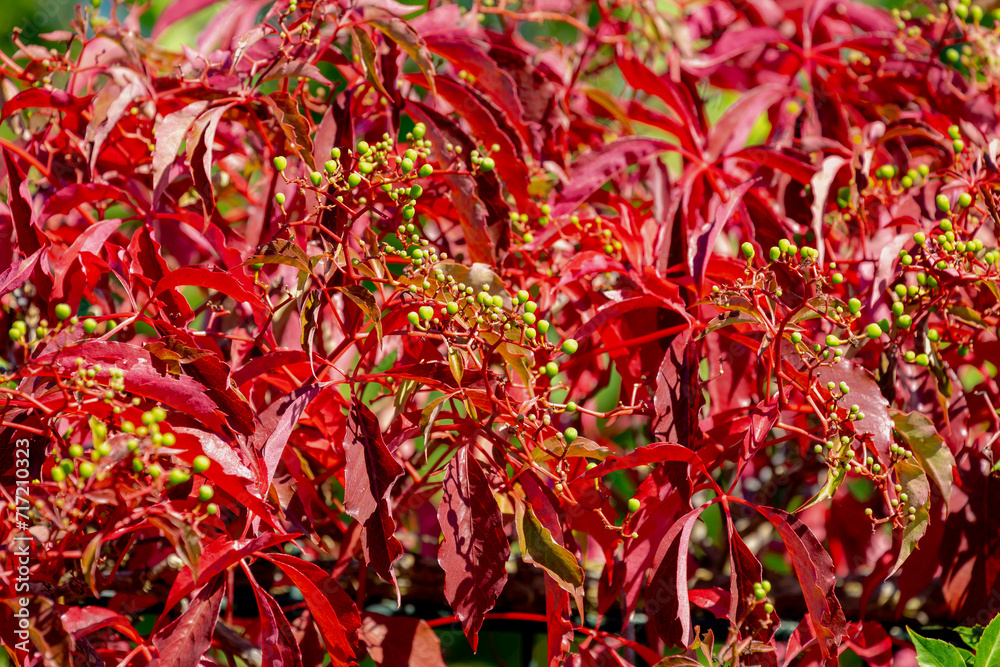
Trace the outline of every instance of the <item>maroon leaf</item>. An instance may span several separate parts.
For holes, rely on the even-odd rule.
[[[353,664],[358,631],[361,625],[360,616],[354,603],[334,579],[315,564],[284,554],[260,553],[259,556],[278,565],[301,592],[319,628],[327,648],[336,665]]]
[[[63,626],[74,638],[78,639],[103,628],[111,628],[123,634],[133,642],[140,644],[144,642],[129,620],[123,616],[109,609],[95,606],[87,606],[85,607],[71,607],[62,613],[61,618]]]
[[[492,609],[507,580],[506,564],[510,551],[504,531],[501,514],[479,462],[470,453],[463,445],[448,464],[443,486],[443,497],[438,509],[438,517],[444,537],[439,549],[438,559],[445,572],[445,596],[462,622],[465,633],[474,652],[477,647],[478,633],[487,612]]]
[[[261,624],[261,635],[262,664],[278,667],[302,667],[302,656],[292,631],[291,627],[280,606],[274,598],[256,583],[252,577],[248,577],[257,601]]]
[[[265,494],[270,485],[289,437],[299,418],[310,402],[323,387],[315,384],[300,388],[274,401],[259,415],[260,425],[255,432],[251,444],[253,451],[260,455],[265,465],[265,475],[259,482],[259,491]]]
[[[345,506],[348,513],[362,525],[362,544],[366,560],[381,578],[395,583],[395,574],[392,570],[392,564],[402,553],[402,546],[394,536],[395,524],[389,509],[389,498],[394,484],[403,473],[403,469],[384,445],[377,417],[365,406],[356,399],[350,410],[349,425],[353,439],[345,444],[346,456],[345,485]]]
[[[687,562],[690,534],[699,515],[714,501],[686,513],[675,522],[667,533],[654,561],[655,571],[651,576],[646,591],[646,610],[658,634],[668,646],[682,646],[686,648],[692,643],[691,618],[688,590]]]
[[[185,612],[172,623],[164,627],[153,636],[153,643],[158,651],[158,657],[150,663],[151,667],[188,667],[199,664],[199,660],[211,646],[212,639],[219,616],[225,586],[223,579],[215,579],[193,599]]]
[[[440,641],[435,633],[424,620],[404,617],[391,617],[369,612],[364,615],[360,632],[360,637],[367,647],[369,656],[375,664],[381,667],[446,667],[441,653]]]
[[[780,509],[755,506],[738,499],[731,499],[753,507],[766,517],[776,529],[786,548],[799,581],[809,614],[807,619],[818,642],[823,655],[831,665],[835,664],[839,645],[846,632],[846,621],[844,613],[835,592],[837,580],[832,559],[808,527],[796,517]]]

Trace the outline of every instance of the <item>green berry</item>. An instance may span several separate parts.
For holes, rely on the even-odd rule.
[[[628,501],[628,510],[630,513],[634,513],[638,511],[641,507],[641,502],[636,498],[630,498]]]
[[[310,175],[310,179],[312,183],[315,187],[320,187],[323,178],[320,172],[313,171]]]
[[[359,155],[366,155],[370,151],[370,147],[368,142],[362,140],[358,144],[357,151]]]
[[[98,325],[97,321],[91,318],[88,318],[83,321],[83,326],[84,332],[89,335],[93,334],[96,330]]]
[[[915,361],[917,365],[924,367],[929,366],[929,359],[928,355],[924,353],[919,353],[921,354],[916,355]]]
[[[411,325],[416,326],[419,324],[420,320],[418,313],[412,311],[408,313],[407,318]]]
[[[749,260],[753,259],[755,255],[755,250],[753,245],[749,242],[744,242],[741,246],[741,250],[745,258]]]
[[[214,491],[212,487],[207,485],[202,485],[199,489],[199,500],[202,502],[206,502],[210,500],[214,497]]]
[[[207,456],[203,455],[197,455],[193,460],[192,466],[195,472],[199,473],[203,473],[209,468],[211,464],[211,460]]]
[[[133,471],[137,474],[141,473],[144,470],[145,466],[141,458],[133,458],[132,465]]]
[[[926,240],[926,235],[922,232],[914,233],[913,238],[914,242],[921,246],[925,244]]]
[[[71,317],[72,313],[71,309],[69,305],[65,303],[60,303],[55,306],[55,314],[59,320],[65,320]]]
[[[459,309],[457,302],[449,302],[446,307],[447,311],[450,315],[454,315],[458,313]]]
[[[848,303],[848,307],[851,313],[857,315],[860,311],[862,307],[862,304],[860,300],[856,298],[851,298]]]
[[[80,463],[79,468],[79,474],[82,479],[87,479],[91,477],[95,473],[96,469],[93,463],[85,461]]]
[[[434,315],[434,309],[430,306],[426,305],[419,308],[419,315],[420,319],[424,320],[428,320],[432,319]]]
[[[770,615],[774,612],[774,608],[773,604],[769,603],[765,603],[764,606],[764,612]]]
[[[190,475],[186,472],[178,468],[173,468],[168,475],[168,484],[171,486],[175,486],[186,482],[190,479]]]
[[[948,212],[950,209],[950,203],[947,196],[943,194],[938,194],[935,200],[937,208],[942,212]]]
[[[530,325],[535,324],[536,320],[535,314],[527,312],[522,314],[521,318],[523,322]]]
[[[421,177],[427,177],[431,176],[434,172],[433,167],[427,164],[425,164],[419,168],[418,175]]]
[[[492,171],[495,167],[495,161],[491,158],[487,158],[489,157],[483,159],[479,166],[481,170],[487,172]]]
[[[283,171],[287,166],[287,159],[282,156],[278,156],[273,159],[273,163],[275,167],[278,171]]]
[[[543,334],[546,334],[549,328],[550,324],[547,320],[543,319],[538,320],[536,326],[539,332]]]
[[[545,366],[544,369],[545,372],[550,378],[553,377],[559,373],[559,366],[554,362],[549,361]]]
[[[55,482],[58,483],[62,482],[66,477],[66,473],[62,467],[53,467],[50,472],[51,479]]]
[[[75,458],[79,458],[83,455],[84,451],[82,446],[78,444],[74,444],[69,447],[68,451],[70,456]]]
[[[867,336],[871,339],[876,339],[880,337],[883,333],[880,327],[877,324],[873,323],[866,326],[866,332]]]
[[[571,444],[578,436],[578,430],[574,427],[569,427],[564,430],[563,434],[567,444]]]
[[[970,206],[973,200],[972,196],[967,192],[960,194],[958,201],[959,206],[964,208]]]
[[[283,205],[286,201],[286,197],[283,192],[282,194],[281,192],[275,194],[275,200],[279,205]]]
[[[959,153],[963,152],[965,146],[964,141],[960,139],[953,140],[953,146],[954,152]]]
[[[15,341],[19,341],[23,336],[22,331],[17,327],[12,327],[8,333],[11,340]]]
[[[834,273],[831,277],[831,283],[835,285],[840,284],[844,282],[844,277],[840,272]]]
[[[213,515],[217,514],[219,509],[217,504],[211,503],[206,506],[206,511],[209,515]]]
[[[828,347],[836,347],[842,344],[842,341],[838,337],[831,334],[826,336],[825,342]]]
[[[356,172],[352,172],[348,177],[347,181],[349,186],[352,188],[356,187],[360,184],[362,180],[361,175]]]
[[[570,355],[574,354],[578,349],[579,346],[577,341],[573,339],[569,339],[564,341],[561,347],[562,350],[565,354]]]
[[[896,320],[896,324],[899,328],[904,329],[908,329],[912,324],[912,319],[910,315],[906,314],[901,314]]]

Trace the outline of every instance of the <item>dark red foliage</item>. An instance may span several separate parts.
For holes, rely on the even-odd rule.
[[[0,644],[20,665],[354,665],[444,665],[452,649],[438,629],[460,629],[482,656],[494,621],[546,629],[548,665],[689,665],[706,652],[723,665],[837,665],[846,651],[875,666],[913,659],[900,624],[985,625],[1000,609],[998,320],[999,78],[995,19],[974,5],[889,12],[851,0],[686,3],[657,14],[658,3],[535,0],[407,5],[390,0],[229,2],[181,54],[160,48],[157,37],[216,1],[172,1],[144,37],[139,4],[79,10],[70,28],[0,59],[1,179],[0,308],[5,334],[0,369],[0,482],[5,498],[0,536]]]

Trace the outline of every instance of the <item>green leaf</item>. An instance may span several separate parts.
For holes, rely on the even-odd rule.
[[[957,627],[953,629],[962,639],[965,644],[975,651],[980,641],[985,629],[979,625],[971,627]]]
[[[838,489],[846,479],[847,475],[845,469],[838,466],[828,470],[827,478],[825,484],[815,496],[803,505],[795,510],[796,514],[821,502],[834,497]],[[841,443],[834,458],[841,459],[851,447],[849,443]]]
[[[893,575],[905,561],[917,546],[917,544],[926,532],[929,522],[929,514],[925,508],[919,508],[915,515],[915,520],[907,525],[902,534],[900,551],[895,563],[887,576]]]
[[[989,623],[984,631],[980,639],[976,649],[975,662],[975,667],[995,667],[1000,664],[1000,614]]]
[[[386,11],[370,6],[365,14],[369,16],[367,22],[382,32],[393,41],[411,57],[425,77],[431,90],[432,96],[436,98],[435,72],[431,56],[424,41],[409,24]]]
[[[603,460],[611,454],[610,450],[585,437],[578,437],[567,447],[564,441],[553,436],[545,439],[540,447],[535,448],[532,453],[532,458],[537,462],[548,460],[558,457],[568,458],[575,457],[584,457]]]
[[[952,470],[956,464],[951,451],[938,434],[932,422],[923,413],[915,412],[907,414],[896,412],[892,415],[895,428],[902,437],[905,443],[913,452],[923,469],[939,488],[947,508],[950,498],[953,474]]]
[[[571,552],[554,541],[550,531],[539,522],[530,505],[519,501],[516,505],[516,522],[519,544],[523,561],[537,565],[551,575],[563,589],[575,594],[582,585],[584,580],[583,570]]]
[[[381,343],[383,334],[380,320],[381,314],[374,298],[370,291],[359,285],[348,285],[335,288],[343,293],[362,310],[366,317],[372,321],[379,343]]]
[[[376,58],[377,52],[377,48],[369,35],[363,29],[355,27],[351,29],[354,39],[353,44],[358,54],[367,78],[386,98],[392,98],[391,94],[385,89],[379,76]]]
[[[920,667],[965,667],[965,663],[959,650],[955,647],[943,641],[924,637],[915,633],[911,628],[907,629],[917,651],[917,662]]]

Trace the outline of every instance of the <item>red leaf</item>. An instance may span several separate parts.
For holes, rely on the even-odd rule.
[[[696,520],[714,501],[686,513],[672,525],[658,551],[653,563],[656,567],[646,590],[646,609],[658,634],[668,646],[682,646],[686,648],[692,643],[691,618],[688,590],[688,546],[690,535]]]
[[[149,352],[134,345],[110,341],[87,340],[42,357],[38,360],[50,363],[61,373],[75,373],[77,369],[75,359],[80,356],[89,364],[99,363],[106,366],[94,378],[105,383],[110,380],[110,367],[118,367],[125,371],[123,377],[126,391],[164,404],[197,420],[209,429],[218,432],[223,432],[224,416],[209,397],[207,389],[193,378],[159,373],[154,366]]]
[[[796,517],[780,509],[753,505],[733,497],[732,500],[754,508],[762,514],[774,525],[789,554],[803,593],[809,613],[808,620],[822,652],[829,665],[836,664],[837,649],[846,633],[846,618],[835,593],[836,577],[832,559],[806,525]]]
[[[438,519],[444,535],[437,558],[445,572],[445,596],[462,622],[465,633],[475,653],[477,647],[478,633],[486,613],[493,607],[507,580],[505,564],[511,552],[505,535],[501,513],[479,463],[463,445],[449,462],[443,485],[443,496],[438,509]]]
[[[639,466],[671,461],[687,463],[695,466],[704,473],[706,477],[711,478],[697,453],[686,447],[675,443],[654,443],[639,448],[621,457],[609,456],[602,462],[573,481],[574,486],[582,486],[588,481],[608,474],[618,470],[633,468]]]
[[[302,656],[292,631],[291,627],[280,606],[274,598],[256,583],[253,578],[249,577],[258,606],[261,623],[261,636],[262,664],[277,667],[302,667]]]
[[[629,136],[607,144],[598,149],[589,151],[580,156],[569,168],[568,173],[567,184],[560,193],[555,204],[552,208],[552,216],[557,217],[568,215],[609,180],[613,178],[630,166],[635,165],[652,156],[677,147],[663,140],[637,136]]]
[[[362,525],[362,544],[366,560],[383,580],[395,582],[395,574],[392,570],[391,565],[402,553],[402,546],[394,535],[395,523],[389,510],[389,497],[393,486],[403,473],[403,469],[384,445],[378,421],[373,413],[359,401],[355,400],[352,405],[349,417],[349,427],[353,437],[351,442],[346,443],[345,496],[344,504],[348,513]]]
[[[83,607],[70,607],[61,614],[62,625],[76,640],[103,628],[111,628],[119,632],[137,644],[143,644],[143,640],[133,627],[132,623],[125,617],[109,609],[95,606],[87,606]]]
[[[718,206],[713,222],[707,224],[701,229],[693,230],[695,237],[694,242],[688,245],[689,262],[694,280],[699,292],[703,291],[704,277],[710,258],[713,254],[719,235],[736,214],[738,210],[747,215],[746,208],[743,204],[743,196],[757,183],[756,179],[750,179],[734,187],[729,193],[729,199],[726,203],[717,200]]]
[[[261,494],[266,493],[270,485],[290,435],[303,411],[322,388],[320,385],[314,384],[296,390],[274,401],[259,415],[260,425],[255,431],[251,444],[253,451],[261,457],[265,465],[265,475],[258,483],[258,490]]]
[[[369,656],[378,667],[445,667],[446,663],[441,655],[440,642],[432,628],[422,619],[403,617],[390,617],[370,612],[365,614],[362,624],[360,635],[367,647]]]
[[[0,122],[4,121],[12,114],[20,110],[28,108],[48,108],[77,113],[88,106],[91,96],[77,98],[62,90],[47,90],[30,88],[20,92],[5,103],[0,114]]]
[[[0,274],[0,295],[5,295],[12,292],[23,284],[31,274],[35,267],[42,253],[41,249],[34,252],[31,256],[13,264]]]
[[[150,663],[150,667],[190,667],[199,663],[200,659],[209,649],[219,616],[225,585],[221,578],[203,589],[191,602],[188,608],[179,618],[156,633],[152,640],[158,651],[158,657]]]
[[[730,590],[730,605],[728,611],[728,619],[743,632],[745,637],[749,635],[760,641],[766,642],[772,637],[780,622],[776,614],[766,614],[763,603],[751,604],[754,599],[754,584],[762,581],[762,566],[735,529],[731,516],[727,513],[726,517],[729,536],[731,581]],[[769,624],[764,626],[769,619]]]
[[[180,110],[166,116],[157,124],[155,149],[153,155],[152,171],[154,188],[152,202],[154,206],[170,182],[168,170],[174,163],[186,135],[197,118],[208,106],[208,102],[201,100],[192,103]]]
[[[91,204],[111,199],[116,201],[129,202],[126,193],[118,187],[110,185],[97,183],[86,183],[82,184],[72,184],[62,188],[46,199],[42,209],[42,216],[47,218],[57,214],[65,214],[82,204]]]
[[[158,295],[175,287],[184,285],[201,287],[221,292],[241,303],[247,303],[256,310],[264,308],[259,298],[252,290],[252,286],[246,278],[233,273],[198,267],[182,267],[165,275],[157,284],[152,296]]]
[[[253,554],[259,554],[263,550],[293,539],[298,534],[280,535],[265,533],[252,540],[231,540],[225,537],[218,537],[202,547],[197,582],[193,576],[191,570],[185,568],[178,572],[164,606],[164,615],[168,612],[182,599],[192,592],[197,584],[204,584],[235,565],[243,559]]]
[[[260,553],[260,557],[270,561],[281,567],[283,571],[301,592],[319,628],[334,665],[342,665],[353,664],[358,631],[361,624],[359,613],[354,603],[341,587],[331,576],[316,565],[298,558],[282,554]]]
[[[879,385],[865,368],[852,361],[844,361],[834,366],[820,366],[815,373],[821,387],[832,381],[836,386],[845,381],[851,390],[845,400],[858,405],[865,418],[854,422],[854,431],[860,435],[867,433],[871,435],[878,461],[884,466],[889,467],[893,423],[888,411],[889,403],[882,394]]]

